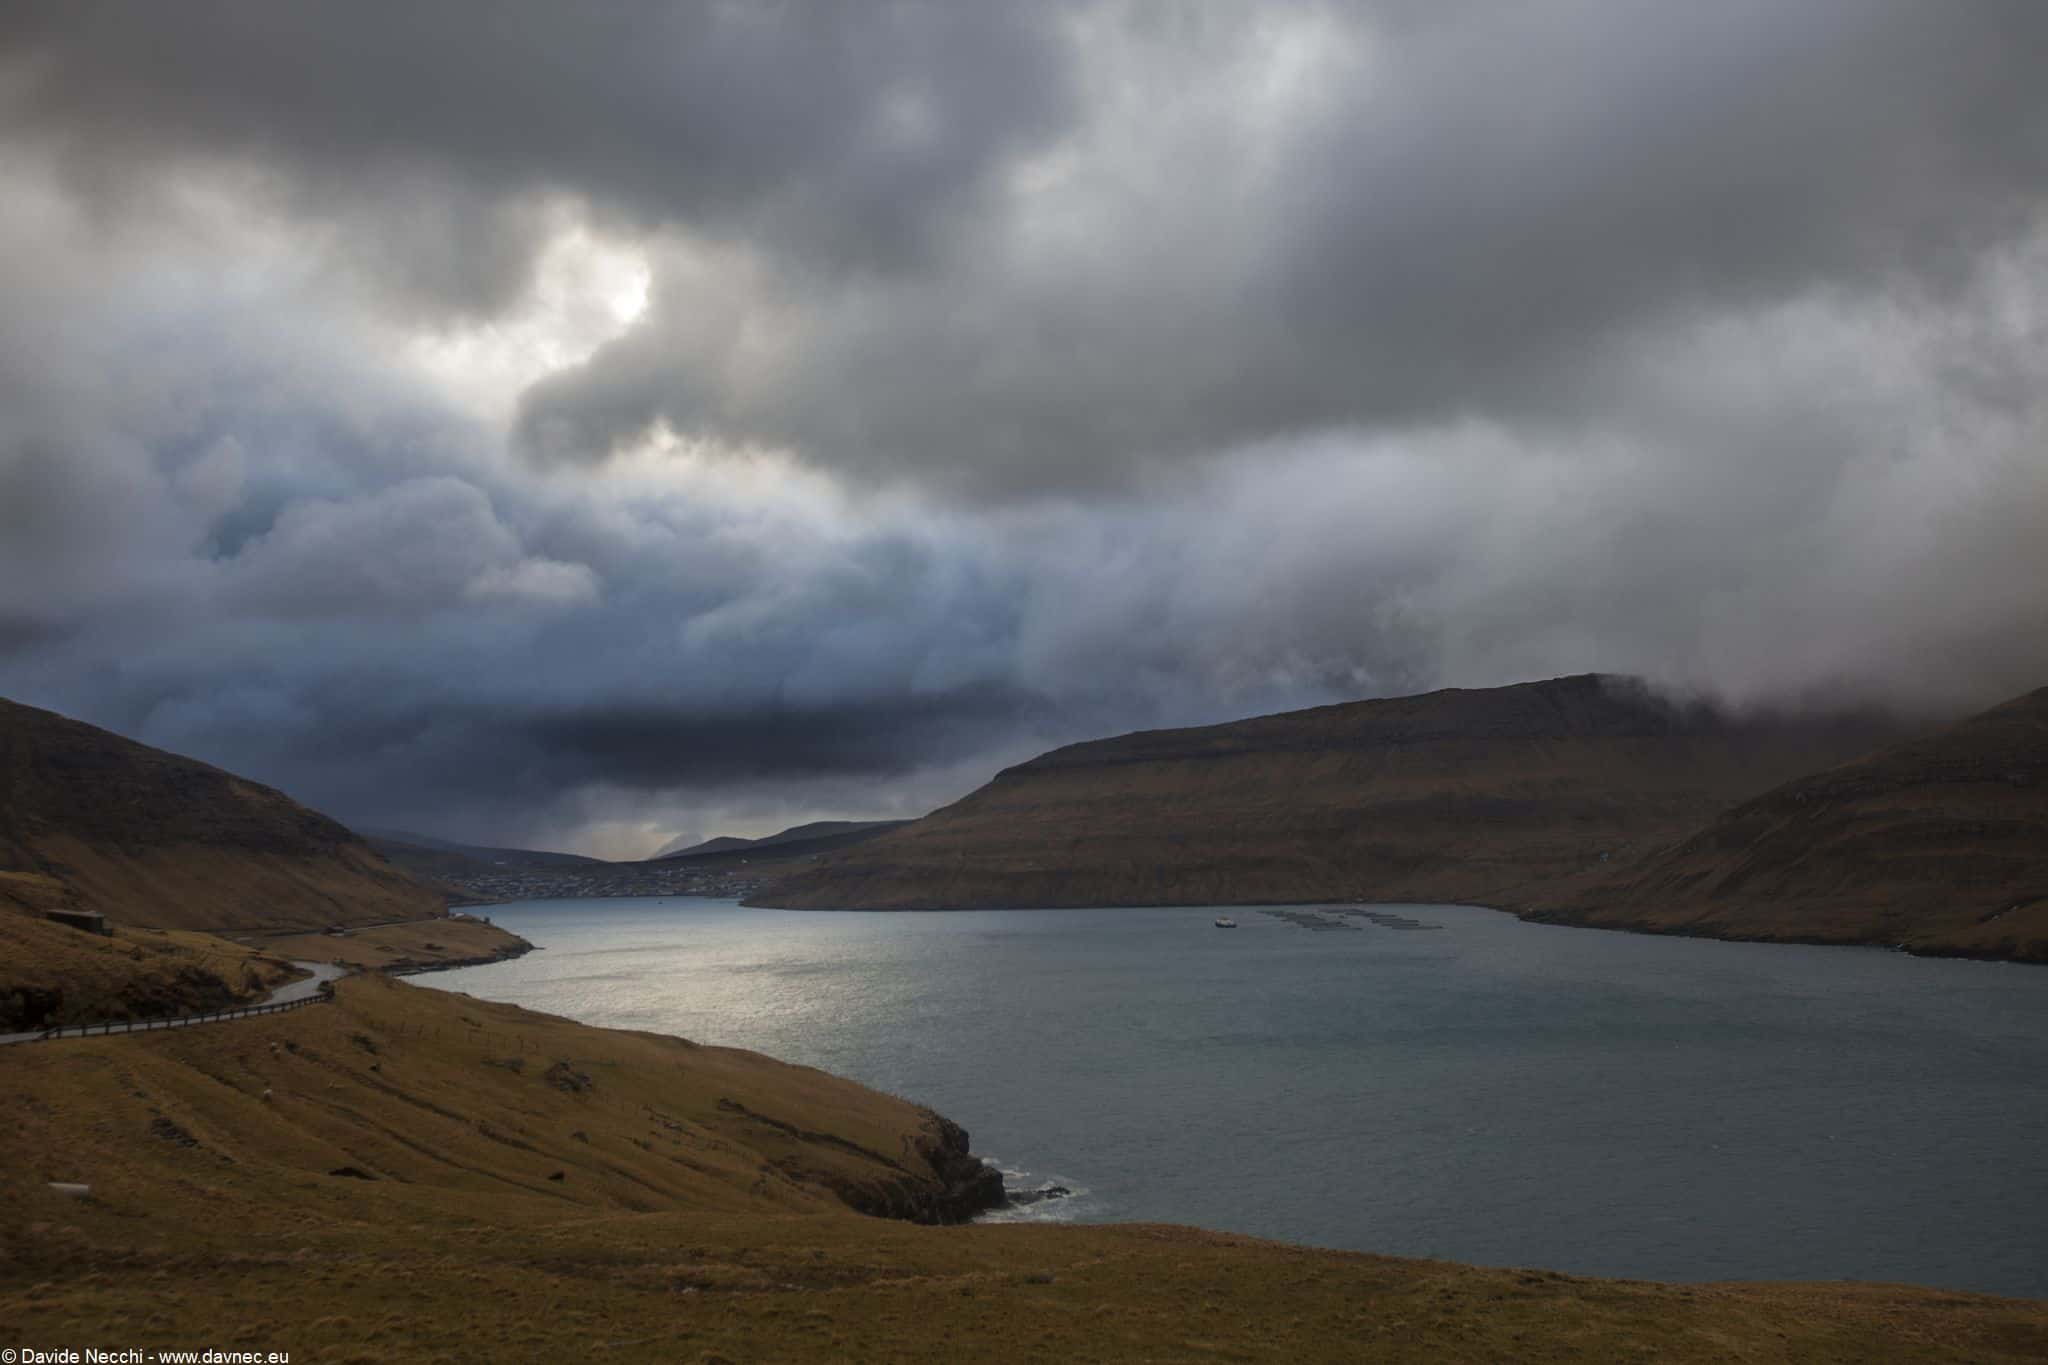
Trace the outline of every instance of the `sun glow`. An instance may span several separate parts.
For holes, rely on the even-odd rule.
[[[609,241],[578,224],[551,239],[535,266],[531,287],[515,307],[484,323],[411,336],[405,345],[409,356],[458,402],[494,420],[508,419],[522,390],[547,375],[586,362],[602,345],[626,333],[647,309],[652,272],[646,256],[636,248]]]

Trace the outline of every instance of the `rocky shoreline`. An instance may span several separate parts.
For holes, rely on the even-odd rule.
[[[895,1173],[882,1181],[835,1182],[836,1193],[850,1208],[870,1216],[927,1225],[965,1224],[983,1212],[1006,1206],[1010,1200],[1000,1172],[971,1153],[969,1135],[963,1127],[927,1108],[922,1110],[923,1121],[919,1133],[905,1139],[904,1153],[911,1161],[901,1161],[826,1133],[810,1131],[725,1098],[718,1108],[803,1142],[841,1147],[878,1162]]]
[[[969,1133],[957,1123],[930,1112],[931,1128],[929,1138],[919,1143],[920,1150],[942,1182],[943,1190],[929,1201],[930,1218],[918,1217],[913,1222],[964,1223],[984,1212],[1007,1205],[1010,1200],[1000,1171],[971,1154]]]

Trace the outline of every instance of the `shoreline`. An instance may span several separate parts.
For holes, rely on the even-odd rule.
[[[730,926],[733,933],[744,934],[749,932],[745,916],[729,915],[724,912],[738,908],[731,898],[656,898],[608,898],[631,901],[620,916],[589,932],[596,935],[609,935],[616,932],[631,932],[631,926],[638,925],[643,932],[634,942],[647,941],[646,931],[653,926],[673,926],[677,932],[672,936],[663,928],[651,929],[666,942],[673,936],[677,942],[687,942],[689,922],[694,918],[707,925],[714,921],[721,926]],[[1512,936],[1518,932],[1514,928],[1469,912],[1515,918],[1521,923],[1551,927],[1597,928],[1606,926],[1587,926],[1570,924],[1552,925],[1548,922],[1518,915],[1499,906],[1490,906],[1474,902],[1443,902],[1439,903],[1403,901],[1369,903],[1374,905],[1395,906],[1427,919],[1426,910],[1449,912],[1443,916],[1446,926],[1472,936],[1487,934],[1498,942],[1503,934]],[[1305,1235],[1299,1228],[1277,1233],[1255,1233],[1242,1230],[1251,1225],[1218,1216],[1212,1221],[1202,1220],[1202,1214],[1183,1206],[1149,1216],[1170,1218],[1177,1223],[1193,1219],[1191,1225],[1204,1227],[1217,1236],[1237,1237],[1278,1236],[1289,1246],[1312,1247],[1332,1247],[1350,1254],[1370,1255],[1385,1254],[1400,1256],[1417,1254],[1414,1250],[1406,1248],[1390,1251],[1381,1250],[1386,1244],[1365,1245],[1353,1242],[1330,1242],[1326,1240],[1301,1240]],[[1073,913],[1089,915],[1092,922],[1099,923],[1114,933],[1120,933],[1123,941],[1142,945],[1158,936],[1179,942],[1189,939],[1186,932],[1156,935],[1140,923],[1128,925],[1120,931],[1112,928],[1117,918],[1111,911],[1144,909],[1178,911],[1184,918],[1179,925],[1154,925],[1156,931],[1171,928],[1193,931],[1195,936],[1204,941],[1196,947],[1206,947],[1213,936],[1206,928],[1196,928],[1193,921],[1198,917],[1206,921],[1206,912],[1214,911],[1212,906],[1175,906],[1155,905],[1143,907],[1057,907]],[[1624,1274],[1639,1278],[1650,1277],[1663,1282],[1694,1285],[1714,1283],[1716,1275],[1728,1275],[1727,1271],[1692,1270],[1689,1277],[1683,1277],[1668,1270],[1591,1268],[1584,1264],[1559,1258],[1545,1259],[1524,1256],[1517,1263],[1566,1266],[1566,1273],[1594,1276]],[[595,920],[605,912],[601,906],[580,907],[566,900],[551,904],[547,902],[507,903],[527,906],[538,929],[544,932],[551,928],[558,933],[572,936],[580,948],[593,946],[576,927],[578,909],[586,909]],[[1008,1180],[1018,1178],[1021,1173],[1012,1168],[1003,1182],[1005,1205],[994,1208],[996,1225],[1040,1226],[1040,1220],[1013,1220],[1004,1216],[1005,1206],[1010,1210],[1027,1209],[1033,1201],[1031,1196],[1050,1181],[1036,1178],[1022,1179],[1017,1186],[1008,1185]],[[1022,1144],[1026,1151],[1012,1150],[1017,1144],[1013,1138],[1008,1144],[995,1144],[1007,1160],[983,1163],[998,1167],[1035,1167],[1042,1174],[1048,1168],[1062,1171],[1080,1168],[1063,1165],[1052,1152],[1037,1150],[1040,1141],[1028,1139]],[[569,998],[523,997],[517,993],[523,987],[507,981],[501,988],[514,994],[501,994],[489,984],[473,986],[482,998],[504,1001],[517,1000],[525,1008],[560,1011],[565,1017],[578,1018],[576,1006]],[[1808,966],[1802,969],[1798,960],[1778,955],[1773,959],[1761,955],[1745,959],[1739,955],[1726,959],[1732,969],[1739,970],[1745,960],[1783,979],[1797,978],[1806,971],[1823,971],[1821,960],[1807,958]],[[673,1015],[667,1023],[643,1022],[633,1027],[655,1030],[669,1030],[695,1036],[716,1036],[718,1025],[715,1021],[707,1023],[700,1019],[693,1023],[685,1018]],[[987,1108],[985,1095],[978,1101],[962,1102],[962,1093],[944,1089],[947,1083],[942,1079],[936,1082],[927,1077],[927,1085],[934,1084],[953,1098],[949,1107],[957,1106],[954,1111],[965,1115],[972,1111],[978,1113]],[[980,1116],[1005,1131],[1031,1131],[1017,1128],[1018,1116],[997,1107]],[[1617,945],[1604,950],[1591,947],[1575,950],[1567,946],[1544,949],[1539,944],[1533,951],[1540,957],[1552,954],[1572,955],[1576,952],[1607,952],[1630,956],[1627,950]],[[1985,1288],[1981,1282],[1943,1283],[1938,1286],[1946,1292],[2015,1293],[2011,1288]],[[926,927],[907,923],[890,930],[883,921],[873,921],[875,932],[909,936],[914,939],[925,937]],[[1118,1182],[1112,1179],[1105,1184],[1102,1170],[1083,1171],[1083,1181],[1065,1180],[1068,1185],[1082,1184],[1113,1192]],[[730,1040],[730,1045],[745,1048],[764,1049],[771,1055],[792,1055],[782,1048],[773,1047],[761,1040],[741,1037]],[[1852,960],[1836,965],[1854,977],[1875,972],[1882,979],[1888,970],[1873,962],[1868,967],[1856,968]],[[1891,969],[1893,980],[1924,980],[1939,984],[1945,979],[1941,974],[1919,979],[1914,968]],[[1962,976],[1946,976],[1946,989],[1970,990],[1977,978]],[[1056,938],[1064,937],[1068,931],[1053,921],[1044,927],[1024,931]],[[782,930],[773,929],[774,921],[761,921],[762,931],[772,934],[806,933],[801,927],[792,925]],[[857,1077],[874,1076],[872,1067],[864,1065],[839,1073]],[[1885,945],[1826,945],[1769,943],[1765,946],[1813,947],[1818,946],[1855,946],[1880,949]],[[1800,1283],[1798,1274],[1781,1272],[1771,1280],[1777,1283]],[[1268,945],[1279,943],[1283,950],[1287,947],[1284,940],[1276,940],[1269,929],[1262,941]],[[2025,990],[2024,978],[2010,978],[2007,988]],[[1103,1213],[1094,1207],[1099,1198],[1082,1217],[1103,1217]],[[671,909],[674,913],[670,916],[653,916],[652,911],[657,908]],[[1710,936],[1665,934],[1660,937],[1698,939]],[[951,932],[936,924],[930,927],[933,933],[943,936]],[[1295,906],[1318,904],[1343,904],[1343,902],[1289,902]],[[821,923],[817,931],[832,937],[837,933]],[[965,927],[970,921],[956,920],[961,932],[973,932]],[[1061,1220],[1055,1218],[1043,1220],[1044,1225],[1057,1226]],[[543,965],[539,970],[544,978],[554,972]],[[1901,1278],[1901,1282],[1925,1284],[1925,1280]],[[677,899],[680,903],[672,907],[660,904],[671,899]],[[928,911],[922,913],[937,914],[942,913],[963,914],[971,912],[958,911],[950,912]],[[1774,969],[1760,965],[1774,960],[1780,965]],[[1227,950],[1233,945],[1219,940],[1216,945]],[[919,1086],[903,1092],[915,1094],[926,1086]],[[1711,966],[1718,954],[1702,960]],[[1679,954],[1678,944],[1664,953]],[[752,909],[778,910],[778,907],[746,907]],[[595,1027],[619,1027],[617,1026],[592,1022]],[[1744,1278],[1753,1278],[1756,1272],[1745,1272]],[[1716,939],[1721,942],[1740,942],[1744,940]],[[874,1084],[874,1080],[862,1079],[863,1084]],[[1229,960],[1227,952],[1218,961]],[[516,911],[512,924],[519,923]],[[700,902],[695,908],[688,901]],[[1676,956],[1676,960],[1683,962],[1684,956]],[[459,989],[451,984],[443,988]],[[815,1060],[804,1064],[819,1065]],[[856,935],[866,932],[855,929]],[[1088,1188],[1079,1193],[1089,1194]],[[1084,1221],[1083,1226],[1095,1225]],[[1011,921],[1021,926],[1022,921]]]
[[[966,1225],[984,1214],[1014,1205],[1000,1167],[972,1152],[968,1129],[928,1105],[913,1101],[926,1117],[926,1130],[914,1144],[941,1181],[940,1190],[921,1189],[909,1180],[863,1197],[847,1196],[855,1210],[879,1218],[933,1225]],[[406,977],[515,960],[530,953],[544,950],[544,946],[492,924],[514,940],[492,954],[422,965],[379,968],[384,976]],[[767,1116],[748,1115],[759,1122],[804,1138],[816,1137]],[[654,1032],[657,1036],[697,1046],[679,1035]],[[670,899],[663,897],[609,897],[605,899]],[[576,1022],[579,1027],[604,1029],[608,1026]],[[828,1073],[857,1085],[866,1083]],[[607,1030],[618,1032],[653,1032],[644,1030]]]
[[[487,964],[513,959],[534,950],[534,944],[480,916],[465,913],[443,914],[438,916],[349,927],[340,933],[325,931],[243,931],[242,941],[273,953],[348,966],[353,970],[397,976]]]
[[[397,963],[377,969],[390,976],[411,976],[470,967],[490,965],[523,957],[529,953],[542,950],[540,946],[514,934],[515,942],[489,954],[425,963],[410,962],[402,964]]]
[[[655,895],[546,896],[478,904],[477,908],[575,900],[667,900],[730,901],[742,908],[804,914],[866,913],[907,915],[1004,911],[1157,910],[1246,910],[1324,906],[1469,907],[1509,915],[1523,922],[1559,928],[1581,929],[1730,943],[1872,950],[1931,960],[1964,961],[2037,967],[2048,966],[2048,958],[1984,950],[1810,935],[1749,935],[1681,925],[1591,923],[1563,917],[1548,909],[1520,909],[1472,900],[1391,900],[1312,898],[1297,900],[1223,901],[1177,904],[1160,903],[1044,906],[981,905],[901,907],[858,907],[778,906],[746,898],[666,893]],[[488,965],[484,962],[450,962],[444,966]]]
[[[1739,944],[1869,950],[1929,960],[1969,961],[1995,965],[2048,966],[2048,959],[1935,945],[1923,946],[1869,939],[1830,938],[1808,935],[1763,936],[1716,932],[1687,925],[1659,926],[1654,925],[1593,923],[1554,917],[1547,911],[1520,911],[1494,906],[1481,906],[1509,914],[1526,923],[1562,928],[1616,932],[1656,937]]]

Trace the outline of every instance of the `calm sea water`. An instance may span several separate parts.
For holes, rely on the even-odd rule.
[[[2048,968],[1920,960],[1881,951],[1719,943],[1537,926],[1471,907],[1390,907],[1439,928],[1315,932],[1239,907],[1237,930],[1214,929],[1212,909],[871,914],[753,911],[725,901],[535,901],[486,912],[546,949],[513,962],[420,978],[423,982],[606,1025],[670,1032],[817,1066],[926,1103],[962,1123],[1018,1187],[1053,1181],[1077,1191],[1020,1215],[1086,1221],[1172,1221],[1333,1247],[1631,1277],[1877,1279],[2048,1297]]]

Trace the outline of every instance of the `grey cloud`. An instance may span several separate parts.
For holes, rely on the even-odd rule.
[[[954,795],[931,778],[1037,724],[1038,701],[1002,665],[1003,591],[951,537],[724,490],[712,474],[694,484],[542,481],[486,456],[493,435],[440,403],[344,302],[275,289],[262,325],[219,297],[144,288],[150,276],[204,273],[213,259],[170,244],[97,294],[89,282],[100,245],[62,217],[6,238],[0,266],[0,438],[0,690],[252,774],[351,819],[417,824],[478,837],[586,838],[584,823],[638,804],[640,822],[746,795],[749,808],[773,808],[765,787],[827,791],[886,808]],[[182,340],[174,356],[152,343],[166,334]]]
[[[517,297],[560,197],[652,244],[663,267],[640,330],[527,395],[521,440],[544,458],[595,461],[661,422],[680,432],[792,449],[825,466],[982,494],[1129,488],[1161,459],[1353,424],[1392,428],[1458,416],[1577,421],[1609,404],[1612,361],[1650,330],[1807,291],[1946,287],[1983,250],[2028,231],[2048,170],[2048,99],[2034,73],[2048,45],[2048,12],[2024,0],[1934,6],[1907,0],[1746,1],[1653,12],[1615,3],[1203,7],[884,4],[804,7],[629,3],[587,12],[548,5],[265,5],[220,0],[196,6],[56,3],[9,7],[6,108],[16,127],[61,152],[74,180],[117,195],[210,165],[243,168],[236,185],[297,215],[320,241],[405,301],[488,312]],[[662,253],[678,234],[700,251]]]
[[[2048,176],[2048,95],[2035,70],[2048,45],[2048,10],[2022,2],[1933,7],[1899,0],[1827,0],[1795,7],[1758,0],[1667,11],[1577,1],[1550,5],[1470,4],[1378,29],[1363,10],[1278,9],[1281,18],[1336,17],[1356,49],[1300,76],[1303,91],[1254,136],[1255,108],[1218,107],[1217,90],[1253,104],[1270,9],[1242,22],[1118,31],[1123,41],[1164,45],[1129,66],[1149,101],[1127,111],[1112,77],[1082,89],[1124,120],[1110,137],[1084,118],[1053,160],[1073,163],[1052,193],[1016,192],[968,250],[893,280],[792,279],[768,269],[748,292],[687,277],[660,291],[640,331],[527,395],[525,432],[542,453],[597,458],[659,421],[686,432],[793,447],[821,463],[981,494],[1129,487],[1162,457],[1225,451],[1267,438],[1357,424],[1391,429],[1458,416],[1580,422],[1616,401],[1609,376],[1646,334],[1808,293],[1952,290],[1984,252],[2030,232]],[[730,365],[764,315],[781,334],[766,387]],[[1086,229],[1058,235],[1062,214]]]
[[[1328,331],[1359,359],[1358,380],[1382,407],[1443,407],[1532,378],[1553,385],[1587,342],[1680,317],[1770,302],[1816,288],[1855,290],[1952,277],[1981,250],[2026,233],[2048,176],[2048,100],[2033,72],[2048,43],[2048,13],[2027,3],[1933,7],[1896,0],[1831,0],[1799,5],[1741,0],[1655,11],[1605,5],[1516,6],[1450,18],[1360,85],[1340,116],[1314,133],[1290,210],[1289,317]]]
[[[769,239],[798,257],[858,269],[891,269],[933,250],[995,165],[1060,122],[1064,101],[1055,6],[913,2],[840,6],[683,4],[646,0],[579,8],[546,3],[269,5],[259,0],[212,0],[184,6],[28,0],[0,16],[0,95],[17,130],[38,132],[64,155],[73,180],[107,199],[131,198],[162,169],[254,167],[282,205],[334,225],[341,245],[399,289],[451,307],[490,310],[517,292],[535,244],[534,195],[587,196],[603,214],[637,225],[684,219],[712,232]]]
[[[235,571],[230,605],[287,618],[363,615],[391,620],[429,613],[476,598],[573,601],[595,590],[588,568],[524,555],[516,535],[499,520],[489,498],[475,486],[444,475],[401,482],[353,500],[308,499],[286,504],[268,530],[244,545],[231,562]]]
[[[808,778],[858,774],[871,778],[904,776],[921,766],[982,748],[992,723],[1014,724],[1030,700],[996,687],[961,689],[931,697],[897,694],[836,704],[783,705],[772,702],[753,712],[693,714],[670,707],[597,705],[529,717],[521,726],[536,750],[587,765],[586,777],[624,786],[656,790],[684,785],[718,786],[798,771]]]

